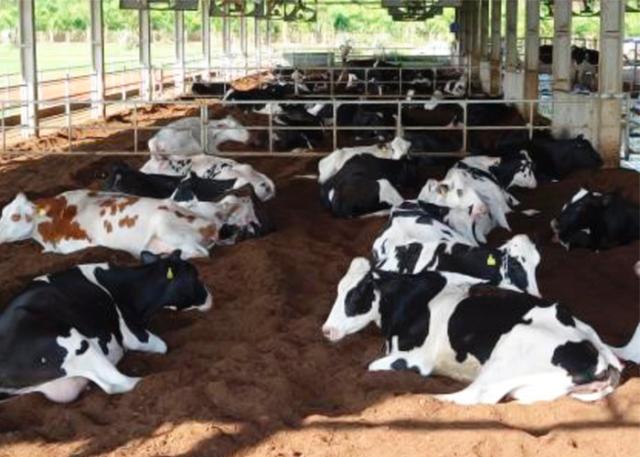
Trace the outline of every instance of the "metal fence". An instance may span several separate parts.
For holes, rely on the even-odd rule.
[[[246,124],[241,127],[251,132],[268,132],[265,147],[220,153],[229,156],[244,155],[281,157],[322,155],[342,146],[339,136],[341,132],[386,131],[398,136],[411,131],[457,133],[461,134],[461,147],[455,151],[435,151],[426,153],[431,156],[464,156],[468,152],[469,134],[479,131],[524,131],[530,139],[535,132],[554,129],[573,128],[589,129],[591,125],[559,124],[551,126],[549,122],[537,122],[538,105],[542,103],[576,103],[576,101],[559,100],[542,102],[538,100],[439,100],[437,104],[461,106],[463,117],[461,124],[445,126],[405,126],[403,121],[404,111],[407,107],[424,105],[426,101],[410,100],[344,100],[332,99],[263,101],[265,100],[217,102],[199,100],[185,101],[158,101],[146,102],[131,99],[127,100],[102,100],[106,107],[118,107],[120,111],[129,109],[130,121],[126,126],[116,126],[106,123],[84,125],[71,123],[71,117],[61,118],[59,124],[42,127],[42,131],[64,132],[68,140],[67,147],[58,151],[46,151],[47,154],[72,153],[104,155],[133,154],[146,154],[146,148],[139,146],[143,140],[164,127],[141,121],[141,111],[160,105],[165,106],[194,108],[200,120],[200,141],[203,150],[207,150],[209,124],[212,120],[210,114],[213,107],[236,107],[240,105],[275,104],[323,104],[332,106],[333,125],[299,127],[280,125],[275,122],[276,116],[273,109],[269,109],[260,123]],[[516,104],[524,107],[526,121],[524,125],[468,125],[469,107],[475,104],[501,104],[505,103]],[[384,106],[391,107],[395,112],[395,125],[380,125],[365,127],[338,125],[338,107],[350,104]],[[281,131],[322,131],[325,137],[330,139],[327,150],[304,152],[275,152],[275,133]],[[114,134],[126,134],[132,143],[130,148],[125,147],[111,148],[106,141],[96,140],[89,144],[83,140],[74,141],[75,133],[97,129]],[[4,121],[0,121],[1,146],[3,154],[24,154],[24,148],[7,140],[13,133],[26,126],[20,125],[5,125]],[[585,104],[584,110],[593,110],[601,98],[597,96],[590,96],[578,102]],[[83,105],[88,107],[96,102],[88,101],[67,100],[67,105]],[[0,114],[6,105],[14,105],[19,102],[3,99],[0,103]],[[621,94],[626,104],[630,107],[627,95]],[[628,126],[625,131],[628,136],[631,130]],[[56,102],[38,102],[45,105]],[[230,126],[222,129],[235,129]]]

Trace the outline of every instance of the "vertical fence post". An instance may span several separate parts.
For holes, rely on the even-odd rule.
[[[268,103],[266,106],[269,108],[268,113],[269,126],[268,130],[269,138],[269,153],[272,154],[273,152],[273,103]]]
[[[463,104],[463,142],[462,149],[465,154],[469,153],[468,152],[468,137],[467,124],[468,116],[467,112],[468,108],[468,101],[464,99]]]
[[[70,100],[70,76],[68,70],[65,75],[65,82],[64,86],[65,98],[65,114],[67,127],[68,143],[68,149],[71,153],[72,145],[72,137],[71,139],[72,131],[71,111]]]
[[[138,130],[137,109],[137,105],[136,101],[133,101],[133,113],[134,135],[134,153],[135,155],[138,151]]]
[[[529,100],[529,139],[532,140],[533,138],[534,114],[534,103],[536,103],[532,100]]]
[[[333,144],[333,148],[334,152],[338,147],[337,128],[337,111],[340,105],[341,104],[334,99],[332,99],[331,103],[332,103],[333,109],[332,116],[333,114],[332,130]]]
[[[208,154],[208,105],[205,103],[200,105],[201,134],[201,143],[203,154]]]
[[[126,96],[125,79],[127,70],[126,68],[126,64],[124,64],[123,69],[121,73],[120,80],[121,95],[121,99],[122,101],[126,100]]]
[[[0,101],[0,118],[2,133],[2,151],[4,155],[7,151],[6,150],[6,140],[5,119],[5,106],[4,101]]]

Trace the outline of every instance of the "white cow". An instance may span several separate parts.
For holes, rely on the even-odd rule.
[[[181,207],[170,200],[162,200],[111,193],[85,190],[77,190],[62,193],[54,197],[31,201],[20,192],[12,202],[3,208],[0,220],[0,242],[10,242],[33,239],[44,248],[44,252],[69,253],[91,247],[101,246],[128,252],[137,257],[141,252],[166,253],[181,250],[184,258],[209,256],[209,248],[220,241],[220,230],[230,218],[239,223],[251,224],[251,211],[236,205],[220,206],[220,211],[204,218]],[[232,211],[226,215],[223,210]]]
[[[194,172],[199,178],[221,180],[235,180],[233,189],[237,189],[247,185],[251,185],[257,197],[263,201],[269,200],[275,196],[275,185],[267,176],[259,172],[249,165],[239,163],[231,159],[205,155],[203,154],[189,157],[152,155],[139,171],[149,174],[159,174],[171,176],[186,176]]]
[[[150,154],[190,156],[205,153],[214,154],[219,152],[219,147],[223,142],[230,141],[245,143],[249,140],[249,131],[230,115],[222,119],[209,121],[207,131],[207,148],[205,152],[201,143],[201,120],[197,117],[189,117],[177,120],[165,126],[152,137],[148,143]]]

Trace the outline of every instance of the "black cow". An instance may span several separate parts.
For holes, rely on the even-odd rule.
[[[191,89],[192,94],[197,95],[204,96],[223,97],[228,87],[228,83],[218,82],[193,82]]]
[[[404,200],[395,187],[404,185],[408,181],[410,174],[407,160],[385,159],[366,154],[353,156],[332,176],[321,185],[321,196],[322,202],[336,217],[354,217],[386,209],[399,204]]]
[[[602,166],[602,160],[589,141],[581,135],[573,139],[555,139],[549,135],[539,134],[534,136],[532,141],[527,148],[534,163],[538,179],[562,179],[572,172],[579,169],[594,169]]]
[[[560,243],[568,249],[581,247],[596,250],[601,250],[629,243],[640,238],[640,207],[626,200],[616,192],[602,193],[589,191],[583,188],[579,190],[563,208],[558,218],[551,221],[551,226],[555,235],[553,240]]]
[[[277,150],[284,151],[289,151],[295,148],[302,148],[315,149],[322,145],[324,138],[322,130],[316,129],[323,126],[322,118],[312,114],[306,109],[304,105],[281,105],[282,112],[275,116],[273,121],[274,125],[274,142]],[[284,130],[275,128],[276,126],[299,127],[312,127],[315,129],[303,130]]]
[[[105,264],[80,265],[71,269],[36,278],[9,303],[0,316],[0,352],[2,359],[0,366],[0,392],[17,395],[32,392],[40,392],[54,402],[70,402],[77,398],[89,381],[95,383],[108,394],[128,392],[134,388],[139,379],[124,375],[115,367],[126,350],[135,350],[156,353],[166,353],[167,344],[147,329],[152,317],[165,308],[182,309],[196,308],[203,310],[211,308],[211,296],[201,281],[194,266],[180,259],[180,251],[175,251],[168,259],[144,252],[142,256],[143,265],[135,267],[122,267]]]
[[[103,186],[104,191],[116,192],[145,197],[162,199],[171,197],[179,187],[184,188],[188,187],[194,194],[199,201],[216,201],[234,188],[237,179],[206,179],[198,177],[194,172],[187,177],[174,176],[144,173],[134,169],[123,163],[112,165],[111,170]]]

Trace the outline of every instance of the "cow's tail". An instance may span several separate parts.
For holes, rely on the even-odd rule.
[[[640,364],[640,324],[638,324],[633,335],[630,340],[625,346],[619,347],[610,347],[614,354],[619,358],[626,361],[630,361],[637,364]]]

